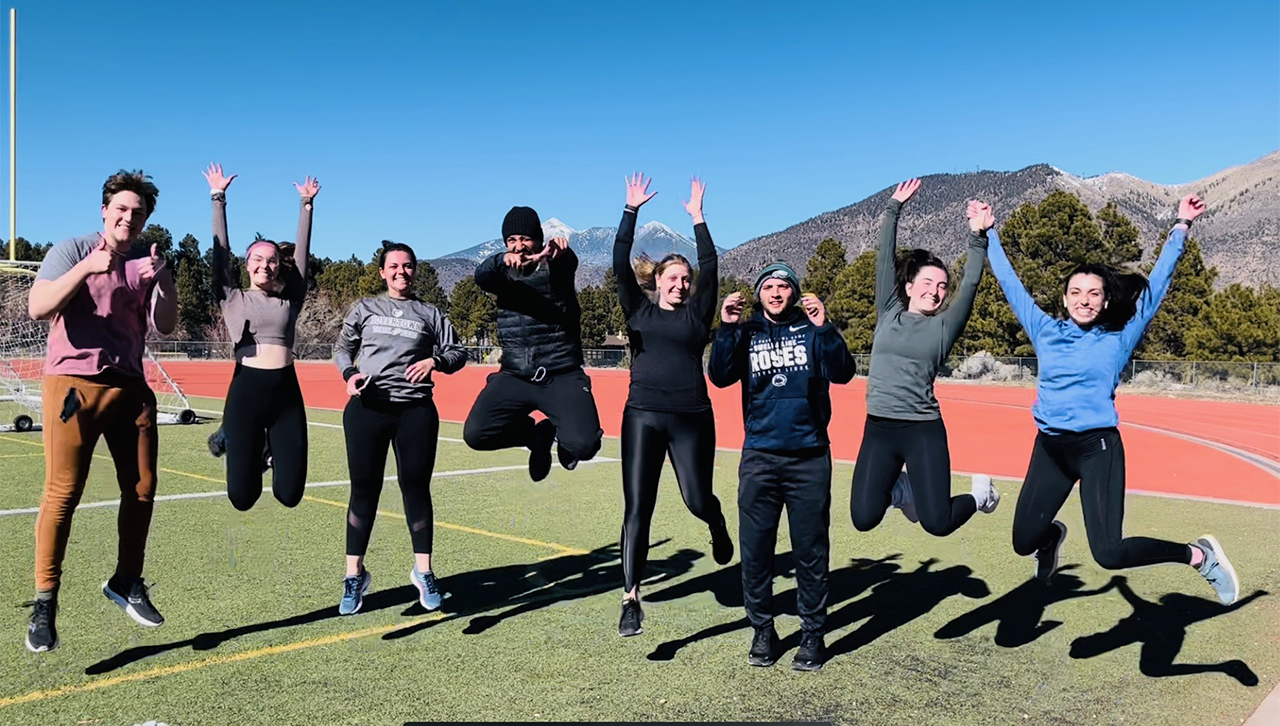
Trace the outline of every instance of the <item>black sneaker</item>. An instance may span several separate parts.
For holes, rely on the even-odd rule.
[[[56,600],[51,599],[45,600],[38,599],[28,604],[33,608],[30,620],[25,643],[28,650],[36,653],[49,651],[57,647],[58,643],[56,628]]]
[[[816,671],[822,668],[826,658],[824,638],[821,633],[803,632],[801,639],[801,643],[792,663],[791,668],[798,671]]]
[[[734,546],[723,517],[719,523],[711,528],[711,539],[713,559],[719,565],[726,565],[732,560],[734,553]]]
[[[623,600],[619,625],[619,636],[628,637],[643,633],[642,623],[644,619],[644,614],[639,600],[634,598],[624,598]]]
[[[164,619],[151,602],[148,595],[148,589],[141,577],[128,579],[114,576],[102,585],[104,595],[121,607],[135,622],[147,627],[158,627],[164,623]]]
[[[534,439],[530,446],[530,454],[528,468],[531,479],[535,482],[541,481],[549,475],[552,463],[551,454],[551,449],[554,442],[556,430],[554,426],[547,418],[535,424]]]
[[[226,442],[225,431],[221,427],[207,438],[207,442],[208,448],[211,455],[216,458],[220,458],[225,455],[226,449]]]
[[[1058,520],[1053,520],[1052,525],[1055,537],[1048,543],[1032,554],[1035,561],[1035,577],[1044,582],[1048,582],[1058,568],[1062,547],[1067,537],[1068,531],[1066,525]]]
[[[579,461],[561,445],[557,444],[557,455],[559,462],[564,469],[571,471],[575,469]]]
[[[781,643],[772,624],[756,629],[748,657],[748,663],[753,666],[760,667],[768,667],[774,665],[778,659]]]

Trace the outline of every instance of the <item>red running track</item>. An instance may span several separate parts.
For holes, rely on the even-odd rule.
[[[1117,401],[1125,443],[1129,489],[1185,497],[1218,499],[1244,503],[1280,506],[1280,406],[1119,394]],[[1030,410],[1035,394],[1033,389],[949,383],[939,383],[936,390],[947,426],[953,470],[965,472],[986,472],[998,478],[1020,479],[1024,473],[1036,431]],[[847,386],[832,386],[833,421],[830,430],[835,458],[856,460],[865,416],[865,379],[857,379]],[[442,420],[463,421],[493,366],[468,366],[452,376],[438,376],[435,396]],[[227,361],[165,361],[165,368],[188,395],[224,398],[233,368]],[[344,383],[331,363],[298,363],[298,373],[307,406],[340,410],[347,402]],[[618,436],[629,382],[628,370],[593,369],[589,371],[606,435]],[[719,447],[739,449],[743,439],[739,387],[711,389]]]

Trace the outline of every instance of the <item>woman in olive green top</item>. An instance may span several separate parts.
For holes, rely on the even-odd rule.
[[[851,515],[856,528],[865,532],[879,525],[891,503],[930,533],[942,537],[956,530],[978,511],[993,512],[1000,499],[988,476],[974,476],[973,493],[952,497],[950,463],[946,432],[933,388],[937,371],[967,324],[986,257],[986,231],[994,221],[989,207],[970,204],[969,222],[972,233],[960,288],[949,306],[943,307],[949,292],[949,273],[945,263],[926,250],[916,249],[895,260],[896,228],[901,207],[921,187],[918,178],[898,184],[885,213],[877,254],[876,277],[876,305],[878,318],[873,341],[867,395],[867,420],[852,482]],[[911,477],[902,476],[904,462]]]

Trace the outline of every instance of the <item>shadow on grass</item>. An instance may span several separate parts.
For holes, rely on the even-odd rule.
[[[472,618],[463,632],[469,634],[484,632],[507,619],[558,603],[582,598],[623,587],[618,545],[611,544],[584,554],[563,556],[526,564],[515,564],[466,572],[440,579],[440,587],[447,595],[440,610],[445,618],[421,623],[384,634],[384,641],[403,638],[443,622]],[[86,668],[86,675],[104,674],[155,655],[188,647],[197,651],[213,650],[228,641],[247,635],[339,618],[336,601],[333,605],[288,617],[202,634],[182,641],[129,648]],[[424,615],[415,587],[407,585],[366,594],[361,614],[407,605],[403,615]],[[704,553],[682,548],[665,559],[652,561],[651,566],[663,580],[687,574]]]
[[[1265,595],[1267,591],[1259,590],[1229,606],[1214,601],[1179,593],[1163,594],[1158,603],[1141,599],[1128,585],[1126,577],[1116,577],[1115,587],[1133,608],[1133,614],[1120,620],[1109,630],[1078,638],[1071,643],[1070,656],[1075,659],[1088,659],[1136,643],[1140,643],[1139,672],[1152,678],[1219,672],[1229,676],[1246,686],[1256,686],[1260,679],[1245,662],[1235,659],[1215,664],[1177,664],[1173,662],[1180,652],[1186,636],[1186,628],[1192,624],[1232,612]]]
[[[956,618],[935,632],[936,639],[952,639],[966,635],[990,623],[998,623],[994,641],[1000,647],[1016,648],[1030,643],[1063,623],[1055,620],[1042,620],[1046,609],[1053,604],[1067,600],[1097,595],[1113,589],[1120,578],[1114,578],[1105,585],[1095,590],[1085,590],[1083,580],[1068,571],[1079,567],[1073,564],[1059,569],[1048,584],[1033,578],[998,598]]]

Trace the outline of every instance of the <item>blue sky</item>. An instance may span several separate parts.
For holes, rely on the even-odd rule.
[[[1043,161],[1083,176],[1119,170],[1162,183],[1188,182],[1280,149],[1280,7],[1274,2],[1114,2],[1037,3],[441,2],[292,3],[72,2],[19,3],[19,235],[40,242],[97,230],[100,183],[118,167],[144,168],[162,189],[154,222],[208,243],[208,189],[199,171],[214,159],[239,176],[228,194],[232,243],[240,253],[256,231],[279,240],[293,236],[297,197],[290,182],[313,173],[324,185],[316,206],[314,251],[331,257],[366,256],[384,237],[410,243],[428,258],[497,237],[507,208],[524,203],[577,228],[618,223],[626,172],[644,170],[660,192],[642,214],[690,234],[681,204],[691,173],[707,180],[706,216],[718,244],[731,246],[856,201],[907,176],[981,169],[1012,170]],[[1,218],[7,228],[7,195],[0,195]]]

